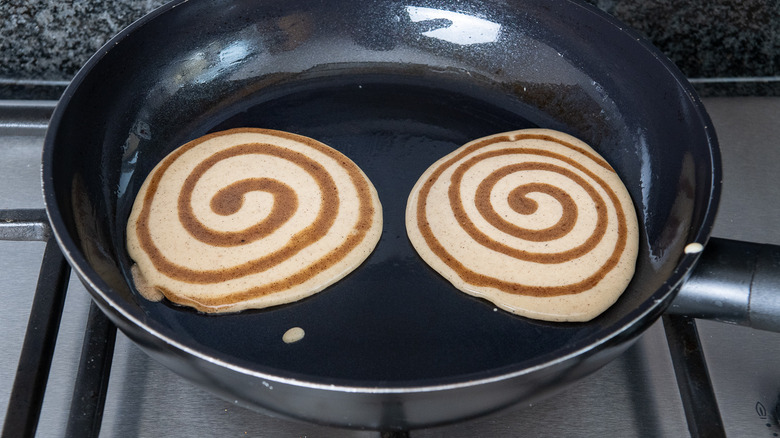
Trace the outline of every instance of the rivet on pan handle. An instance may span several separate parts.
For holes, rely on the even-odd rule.
[[[678,295],[667,312],[746,326],[767,331],[780,332],[780,246],[735,241],[715,238],[707,244],[696,268],[690,278],[681,288]]]

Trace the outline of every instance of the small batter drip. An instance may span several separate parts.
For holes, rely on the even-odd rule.
[[[302,328],[298,327],[293,327],[285,332],[282,337],[283,342],[289,344],[297,342],[304,338],[306,332]]]

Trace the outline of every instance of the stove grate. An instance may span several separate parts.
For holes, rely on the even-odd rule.
[[[44,210],[0,210],[0,240],[47,241],[29,321],[2,431],[2,438],[34,436],[38,424],[64,303],[70,270],[51,232]],[[87,438],[99,436],[116,338],[116,327],[92,301],[85,332],[78,373],[74,387],[65,437]],[[694,320],[683,316],[665,315],[663,321],[691,437],[725,437],[725,432]],[[408,432],[383,433],[381,437],[410,437]]]
[[[26,332],[2,430],[2,438],[35,436],[54,352],[70,274],[70,268],[51,234],[44,210],[0,210],[0,240],[47,241]],[[79,368],[70,409],[70,414],[66,433],[66,437],[98,437],[112,359],[116,328],[92,302],[90,309]]]

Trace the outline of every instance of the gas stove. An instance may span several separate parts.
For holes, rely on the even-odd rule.
[[[20,226],[0,228],[0,245],[0,320],[5,330],[0,339],[0,411],[6,412],[3,436],[20,436],[33,429],[41,437],[71,436],[132,437],[163,436],[358,437],[401,436],[426,437],[525,436],[618,436],[622,437],[699,436],[780,437],[779,411],[780,379],[780,334],[709,321],[667,315],[655,324],[627,352],[601,370],[541,402],[520,405],[493,415],[444,426],[401,433],[340,429],[277,418],[238,407],[207,392],[153,361],[114,327],[94,307],[86,290],[68,271],[47,229],[40,186],[40,154],[48,119],[56,101],[2,101],[0,105],[0,218]],[[721,142],[725,187],[713,236],[780,245],[780,196],[774,178],[780,166],[780,98],[730,98],[703,99]]]

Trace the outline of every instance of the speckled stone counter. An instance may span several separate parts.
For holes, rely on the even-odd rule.
[[[56,0],[2,0],[0,4],[0,32],[0,99],[57,99],[70,79],[87,60],[110,38],[131,23],[167,1],[165,0],[123,0],[119,1],[103,0],[62,1]]]
[[[723,94],[739,94],[778,95],[780,90],[780,0],[589,0],[592,4],[613,15],[648,38],[668,56],[694,83],[704,95]],[[5,0],[0,5],[0,62],[0,98],[34,94],[34,90],[44,89],[42,97],[54,97],[94,52],[111,37],[132,22],[165,2],[161,0],[86,0],[65,2],[57,0]]]
[[[673,61],[688,77],[692,79],[702,95],[780,95],[780,0],[593,0],[589,2],[621,20],[647,38]]]

